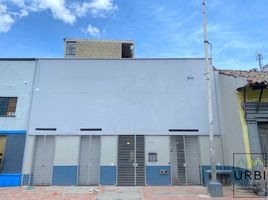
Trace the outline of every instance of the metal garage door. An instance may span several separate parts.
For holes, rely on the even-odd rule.
[[[55,143],[55,137],[53,136],[36,136],[35,141],[35,147],[33,160],[33,164],[32,173],[30,179],[32,185],[51,185],[52,179],[53,165],[54,161]]]
[[[99,177],[100,159],[100,136],[81,136],[80,151],[79,170],[78,181],[78,185],[98,185],[99,181]]]
[[[200,184],[200,168],[199,170],[200,160],[199,152],[198,137],[196,136],[170,136],[171,151],[170,155],[171,161],[172,181],[173,185],[195,185]]]
[[[129,135],[125,136],[119,136],[118,141],[118,172],[117,185],[126,186],[130,186],[135,185],[139,186],[145,184],[145,163],[144,158],[145,160],[144,151],[144,136],[142,135],[136,136],[132,135]]]
[[[268,123],[266,122],[261,122],[263,123],[258,123],[258,129],[259,135],[262,151],[262,153],[268,153]]]

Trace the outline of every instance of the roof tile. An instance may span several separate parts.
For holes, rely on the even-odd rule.
[[[236,77],[241,77],[246,79],[249,85],[262,84],[268,85],[268,71],[257,71],[249,70],[251,71],[241,70],[219,70],[219,73],[224,75]]]

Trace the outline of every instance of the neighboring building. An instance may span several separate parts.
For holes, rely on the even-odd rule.
[[[251,168],[250,160],[253,156],[248,153],[268,153],[268,87],[267,89],[268,81],[268,72],[260,71],[250,71],[228,70],[220,70],[219,72],[220,76],[221,92],[224,119],[225,123],[225,134],[222,136],[224,145],[228,145],[228,148],[224,148],[225,157],[230,161],[233,153],[247,153],[246,158],[248,164],[244,167]]]
[[[263,71],[268,71],[268,64],[267,64],[263,66]]]
[[[32,96],[32,86],[34,75],[35,59],[0,59],[0,130],[0,186],[20,185],[21,175],[22,169],[24,148],[29,119],[31,98]]]
[[[64,41],[64,57],[67,58],[87,58],[108,59],[130,58],[134,58],[134,45],[133,41],[125,40],[101,40],[79,39],[75,39],[65,38]]]
[[[24,161],[24,184],[41,185],[180,185],[202,184],[202,176],[200,168],[206,167],[210,164],[209,154],[207,94],[204,63],[204,59],[115,59],[111,60],[83,59],[39,59],[36,66],[36,77],[33,90],[33,97],[27,146]],[[215,100],[216,96],[215,89],[213,86],[213,109],[214,113],[216,160],[219,165],[223,165],[218,115],[219,111]]]

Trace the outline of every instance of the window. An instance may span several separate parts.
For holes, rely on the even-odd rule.
[[[157,162],[157,153],[151,153],[153,152],[149,153],[149,157],[148,158],[149,162]]]
[[[0,116],[15,116],[16,107],[17,101],[17,97],[0,97]]]
[[[122,58],[133,58],[133,49],[134,47],[132,43],[122,43]]]
[[[66,55],[69,56],[75,56],[76,42],[67,42],[66,51]]]

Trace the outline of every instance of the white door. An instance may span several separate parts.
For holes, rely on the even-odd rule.
[[[43,135],[45,136],[35,136],[35,148],[33,161],[32,172],[30,179],[31,184],[34,185],[51,185],[52,181],[52,176],[54,160],[55,148],[55,137],[53,136],[49,136]]]
[[[99,184],[99,180],[100,150],[100,136],[81,136],[80,151],[79,170],[78,181],[78,185],[97,185]]]

